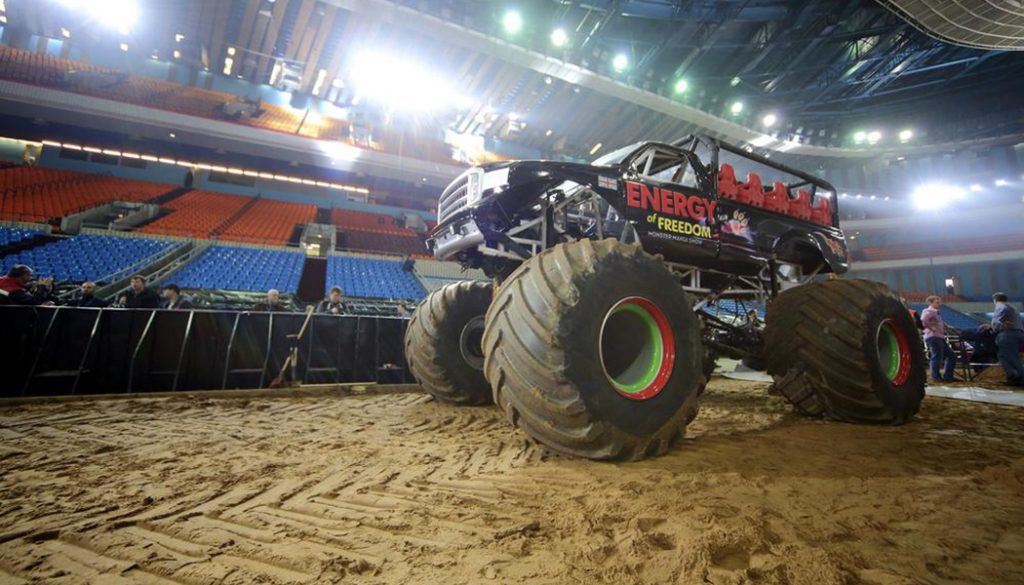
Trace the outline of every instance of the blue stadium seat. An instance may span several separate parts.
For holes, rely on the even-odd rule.
[[[765,320],[765,307],[760,301],[748,300],[740,301],[733,299],[719,299],[714,306],[709,306],[704,309],[707,313],[720,317],[745,317],[746,311],[752,309],[756,310],[759,319]]]
[[[22,228],[16,228],[0,226],[0,247],[6,246],[20,241],[33,238],[37,236],[42,235],[42,231]]]
[[[422,299],[425,295],[425,291],[412,273],[403,271],[401,262],[368,258],[344,256],[331,256],[328,258],[325,294],[335,285],[341,287],[344,296],[396,299]]]
[[[210,247],[197,258],[167,280],[185,288],[201,288],[246,291],[265,291],[272,288],[283,292],[297,292],[304,262],[304,255],[298,251],[269,250],[218,245]]]
[[[40,276],[51,276],[57,280],[79,282],[87,280],[101,280],[155,254],[168,250],[175,244],[167,241],[102,235],[84,234],[67,238],[0,258],[0,270],[5,272],[16,264],[27,264]]]

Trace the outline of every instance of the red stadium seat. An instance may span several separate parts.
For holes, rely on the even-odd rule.
[[[810,220],[812,212],[811,207],[811,201],[810,192],[805,189],[799,189],[795,199],[790,200],[789,207],[789,214],[803,220]]]
[[[764,193],[761,178],[757,173],[748,173],[747,182],[738,186],[738,200],[749,205],[762,206],[764,202]]]
[[[718,177],[718,192],[719,196],[733,199],[737,199],[738,186],[734,169],[730,164],[725,163],[720,166]]]
[[[775,181],[773,189],[769,190],[764,193],[764,208],[779,213],[788,213],[790,204],[788,190],[783,182]]]
[[[811,216],[811,220],[818,224],[827,225],[833,225],[831,201],[828,197],[818,196],[816,200],[817,205],[812,207]]]

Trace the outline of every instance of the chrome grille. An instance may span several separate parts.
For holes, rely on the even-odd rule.
[[[472,203],[472,191],[480,189],[480,179],[483,172],[479,169],[471,169],[461,175],[448,186],[441,195],[438,206],[438,224],[443,223],[454,214]]]

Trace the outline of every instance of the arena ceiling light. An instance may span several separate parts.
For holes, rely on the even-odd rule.
[[[858,131],[853,134],[853,139],[856,144],[860,144],[864,142],[867,138],[867,133],[864,131]]]
[[[741,113],[745,105],[740,101],[736,101],[731,104],[730,108],[730,112],[735,115]]]
[[[867,140],[869,144],[873,145],[878,143],[882,137],[882,132],[875,130],[867,133]]]
[[[979,184],[974,184],[970,185],[969,190],[972,192],[981,192],[983,189],[981,185]]]
[[[777,121],[777,117],[775,114],[769,113],[762,118],[762,122],[764,126],[769,127],[774,126]]]
[[[455,104],[459,99],[452,86],[439,75],[431,71],[422,64],[407,59],[379,53],[366,53],[356,56],[351,72],[352,81],[358,92],[362,96],[398,110],[415,112],[420,111],[434,111]]]
[[[909,141],[913,138],[914,134],[912,130],[908,129],[903,129],[905,130],[900,131],[898,135],[899,140],[904,143]]]
[[[562,47],[566,45],[568,41],[568,36],[566,32],[563,28],[557,28],[552,31],[550,36],[550,40],[553,46],[558,47]]]
[[[136,0],[105,0],[101,3],[90,0],[61,0],[61,4],[72,10],[79,12],[84,19],[96,21],[124,35],[129,34],[135,25],[138,17],[138,6]]]
[[[629,64],[629,60],[627,56],[623,53],[619,53],[614,57],[612,61],[612,65],[613,69],[617,72],[621,72],[627,68]]]
[[[941,209],[947,206],[954,201],[962,199],[966,195],[965,190],[957,186],[941,183],[929,183],[920,186],[912,193],[911,200],[918,209],[933,210]]]
[[[521,14],[515,10],[509,10],[504,15],[502,21],[505,31],[510,34],[515,34],[519,32],[523,25],[523,20]]]
[[[1008,181],[1004,179],[997,179],[994,184],[998,187],[1001,187],[1009,185]]]
[[[678,79],[674,85],[674,91],[679,94],[684,93],[688,90],[688,83],[686,79]]]

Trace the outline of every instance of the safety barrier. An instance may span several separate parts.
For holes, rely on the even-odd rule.
[[[266,388],[276,379],[295,344],[298,355],[297,365],[284,380],[305,383],[375,382],[400,384],[412,380],[406,367],[402,345],[406,320],[392,317],[313,315],[301,340],[293,341],[306,319],[305,314],[192,310],[183,311],[0,306],[0,353],[5,363],[5,382],[0,387],[3,396]]]

